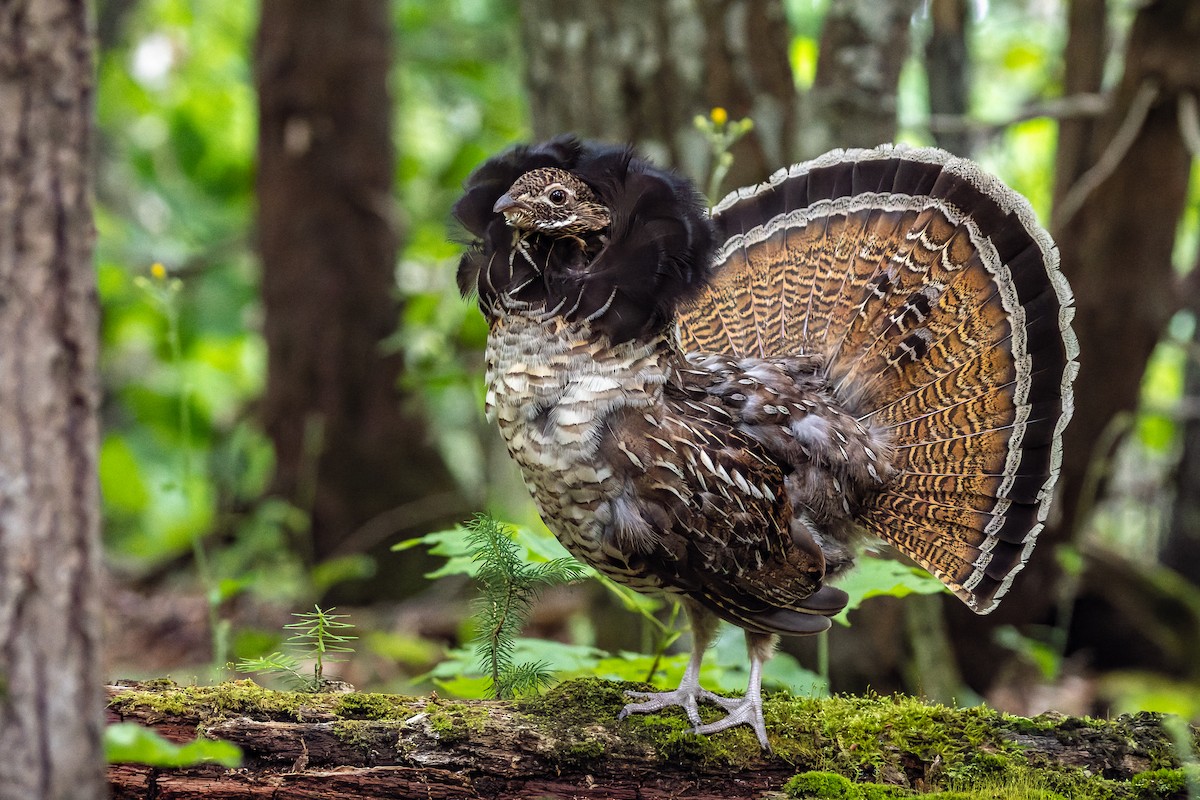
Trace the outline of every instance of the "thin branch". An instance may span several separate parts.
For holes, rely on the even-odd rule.
[[[1061,231],[1079,211],[1088,198],[1116,169],[1136,139],[1144,124],[1150,109],[1160,93],[1160,86],[1154,81],[1147,79],[1141,83],[1119,128],[1095,164],[1083,174],[1065,195],[1052,216],[1052,230]]]
[[[996,121],[987,121],[975,119],[969,116],[939,114],[930,116],[927,125],[931,133],[949,134],[964,133],[975,135],[993,135],[1015,124],[1035,119],[1044,118],[1063,120],[1099,117],[1108,109],[1109,96],[1102,93],[1081,93],[1065,97],[1029,104],[1011,117]]]

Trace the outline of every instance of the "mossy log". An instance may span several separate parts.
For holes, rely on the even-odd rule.
[[[1186,793],[1170,737],[1157,716],[1148,714],[1104,720],[1047,715],[1031,719],[1006,715],[984,708],[953,709],[903,697],[870,696],[815,699],[773,695],[766,702],[765,712],[773,753],[762,752],[748,727],[703,737],[691,734],[682,713],[653,714],[617,721],[625,689],[645,686],[581,679],[561,684],[541,697],[523,701],[460,701],[363,693],[317,694],[268,691],[246,681],[211,687],[181,687],[169,683],[110,688],[109,721],[137,721],[178,742],[204,736],[232,741],[245,752],[241,769],[208,765],[170,770],[122,763],[109,768],[112,797],[165,800],[239,798],[640,798],[720,798],[815,797],[814,776],[788,781],[800,773],[819,773],[844,784],[838,774],[855,782],[837,797],[885,798],[984,787],[990,792],[953,797],[1184,798]]]

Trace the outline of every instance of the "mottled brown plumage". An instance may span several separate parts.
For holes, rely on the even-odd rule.
[[[1057,268],[1056,251],[1023,199],[972,164],[932,149],[840,151],[778,173],[765,184],[733,193],[706,215],[690,185],[622,150],[562,139],[505,153],[477,170],[455,212],[478,241],[459,266],[460,286],[477,294],[490,323],[487,402],[547,524],[574,555],[637,590],[670,592],[683,598],[694,632],[694,654],[679,690],[642,696],[623,715],[681,704],[701,733],[749,723],[767,747],[758,681],[776,636],[824,631],[847,597],[826,581],[852,565],[857,539],[873,534],[928,569],[980,614],[992,610],[1026,560],[1047,514],[1070,406],[1076,354],[1070,292]],[[699,689],[699,666],[718,617],[746,630],[752,673],[746,697],[732,702]],[[702,726],[696,708],[699,700],[719,703],[730,712],[722,721]]]

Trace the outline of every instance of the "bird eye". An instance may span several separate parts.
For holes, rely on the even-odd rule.
[[[561,205],[565,203],[567,199],[567,194],[565,190],[561,189],[554,189],[549,192],[547,196],[551,203],[555,205]]]

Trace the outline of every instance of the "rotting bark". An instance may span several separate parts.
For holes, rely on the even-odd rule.
[[[1072,798],[1121,797],[1135,775],[1174,764],[1160,720],[1150,714],[1107,721],[1046,716],[1033,719],[1006,716],[986,709],[950,709],[903,698],[768,698],[765,712],[775,752],[764,755],[747,727],[704,738],[689,733],[681,712],[616,720],[626,685],[594,680],[568,681],[533,702],[455,701],[366,694],[314,695],[265,691],[245,682],[213,688],[110,688],[110,719],[148,724],[177,741],[203,735],[233,741],[243,749],[246,761],[240,770],[212,766],[168,770],[126,765],[112,766],[109,776],[114,798],[335,798],[367,797],[502,798],[749,798],[776,791],[794,774],[817,769],[921,791],[945,787],[957,775],[976,773],[1000,780],[1053,787]]]
[[[100,514],[97,477],[99,392],[97,379],[98,311],[92,256],[93,41],[87,4],[78,0],[0,3],[0,607],[0,798],[54,800],[97,798],[103,794],[99,592]]]

